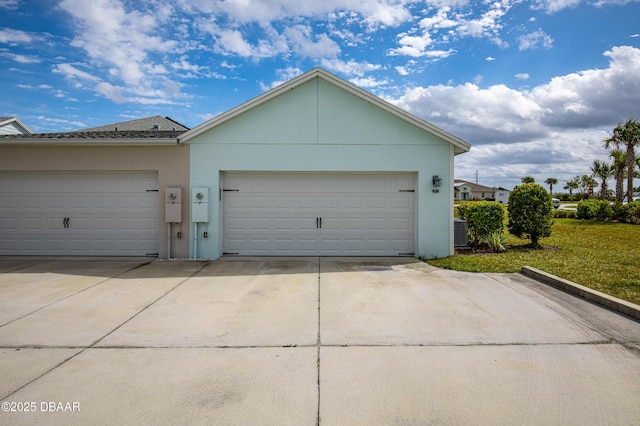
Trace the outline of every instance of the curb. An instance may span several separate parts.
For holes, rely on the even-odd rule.
[[[617,312],[622,313],[640,321],[640,306],[614,297],[586,287],[553,275],[529,266],[523,266],[521,272],[524,275],[543,283],[580,297],[603,306]]]

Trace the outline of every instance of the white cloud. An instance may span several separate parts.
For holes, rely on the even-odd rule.
[[[276,74],[278,75],[278,80],[274,81],[269,85],[260,82],[260,86],[263,91],[266,91],[276,87],[304,73],[300,68],[294,67],[286,67],[288,68],[280,69],[276,70]]]
[[[427,32],[421,36],[400,35],[399,42],[400,47],[391,50],[392,54],[404,55],[414,57],[418,57],[425,56],[427,49],[433,42],[429,34]]]
[[[34,85],[24,84],[17,84],[18,87],[26,89],[52,89],[53,87],[51,85],[45,84]]]
[[[150,53],[174,51],[177,46],[176,41],[163,39],[160,35],[159,28],[171,14],[167,5],[148,5],[147,7],[155,6],[154,10],[127,10],[120,0],[102,0],[90,2],[82,0],[63,0],[60,4],[61,8],[73,16],[77,25],[77,33],[71,44],[86,51],[98,70],[106,74],[105,79],[121,82],[128,92],[137,94],[148,93],[155,93],[159,96],[158,103],[168,96],[176,96],[175,92],[162,92],[155,89],[158,87],[175,87],[162,76],[167,73],[164,65],[150,58]],[[138,98],[134,96],[124,97],[135,102]],[[105,93],[101,86],[96,88],[101,95]]]
[[[499,36],[499,32],[503,26],[501,20],[512,7],[510,0],[503,0],[490,3],[489,9],[482,14],[479,18],[461,21],[458,27],[458,33],[462,36],[470,36],[478,38],[482,37],[486,37],[490,39],[499,46],[506,47],[507,45]]]
[[[316,41],[313,41],[314,36],[312,28],[308,26],[298,25],[297,26],[286,28],[285,33],[290,42],[295,53],[303,57],[320,58],[332,58],[337,56],[340,52],[340,48],[337,43],[332,40],[325,34],[321,34],[315,35]]]
[[[484,59],[487,61],[495,61],[496,59],[496,58],[489,56]]]
[[[0,43],[30,43],[34,41],[39,39],[39,37],[31,35],[32,34],[22,31],[8,28],[0,29]]]
[[[58,73],[62,74],[66,77],[64,78],[85,80],[93,82],[97,82],[101,80],[100,78],[92,74],[85,71],[80,70],[72,65],[63,63],[54,66],[52,70],[54,73]]]
[[[446,7],[439,8],[434,16],[423,18],[420,22],[420,27],[424,29],[429,31],[442,29],[453,28],[457,27],[461,22],[457,20],[448,18],[452,8],[444,6]]]
[[[359,20],[367,29],[372,30],[381,26],[396,26],[411,19],[411,14],[407,7],[413,2],[406,0],[327,0],[323,1],[307,0],[230,0],[222,2],[212,2],[208,0],[181,0],[177,3],[186,11],[195,9],[216,16],[225,16],[233,22],[238,24],[257,23],[263,26],[269,26],[272,22],[297,17],[316,17],[325,16],[331,13],[352,12],[359,16]]]
[[[372,64],[366,61],[359,62],[353,59],[346,61],[339,59],[321,59],[321,66],[331,71],[340,73],[349,76],[364,76],[365,73],[382,69],[382,66],[378,64]]]
[[[592,127],[604,125],[614,122],[621,121],[629,116],[638,116],[640,112],[637,95],[640,91],[640,81],[637,76],[640,75],[640,49],[628,46],[618,46],[603,54],[611,59],[608,68],[603,69],[592,69],[553,78],[549,83],[535,88],[532,92],[532,98],[543,107],[554,113],[544,116],[544,123],[550,126],[567,128],[574,127]]]
[[[455,162],[456,178],[473,180],[477,170],[480,182],[487,185],[510,188],[520,184],[522,176],[533,176],[537,182],[542,184],[547,177],[555,177],[560,181],[557,190],[561,190],[567,180],[578,174],[582,175],[588,171],[593,159],[599,158],[608,161],[607,154],[602,147],[602,140],[608,136],[606,132],[599,130],[574,130],[559,132],[551,132],[546,136],[533,142],[503,143],[473,146],[470,152],[456,157]]]
[[[463,6],[469,3],[469,0],[426,0],[426,3],[431,6],[438,7],[436,8],[451,7],[456,7]]]
[[[529,90],[518,91],[503,85],[496,85],[483,89],[472,83],[456,86],[442,85],[410,88],[394,103],[419,116],[445,126],[452,126],[457,129],[454,133],[480,144],[507,142],[529,141],[545,135],[557,128],[597,128],[615,123],[629,116],[637,116],[640,111],[636,96],[640,91],[640,49],[622,45],[604,53],[610,60],[609,68],[593,69],[556,77],[546,83]]]
[[[534,0],[531,8],[535,10],[544,10],[546,13],[551,14],[559,11],[566,8],[577,6],[582,0]]]
[[[448,86],[440,85],[410,89],[394,103],[418,116],[442,126],[457,129],[452,132],[472,142],[482,144],[513,140],[530,140],[545,134],[544,130],[539,129],[538,124],[545,111],[529,97],[528,93],[519,92],[502,85],[495,85],[483,90],[473,83],[456,86]]]
[[[241,32],[237,30],[220,30],[217,32],[218,44],[219,48],[221,48],[221,52],[226,53],[226,52],[238,55],[242,57],[248,57],[256,55],[254,47],[249,44],[244,38]]]
[[[530,175],[543,180],[545,173],[563,179],[586,171],[594,158],[607,157],[601,141],[608,136],[606,132],[628,117],[640,115],[637,95],[640,91],[640,48],[619,46],[603,53],[610,60],[608,68],[591,69],[556,77],[530,90],[516,90],[503,85],[496,85],[483,89],[471,83],[456,86],[440,85],[407,89],[401,97],[391,101],[402,108],[451,132],[474,144],[471,152],[456,159],[456,175],[461,178],[470,177],[479,168],[496,185],[517,184],[521,176]],[[524,78],[528,74],[520,74],[518,78]]]
[[[520,80],[528,80],[530,77],[531,76],[527,73],[517,73],[516,75],[515,73],[515,78],[519,79]]]
[[[403,76],[407,76],[410,73],[406,66],[396,66],[395,69],[397,73]]]
[[[146,96],[139,94],[136,96],[132,96],[127,87],[116,86],[106,82],[101,82],[96,85],[95,90],[106,98],[116,103],[134,103],[146,105],[170,105],[176,103],[173,101],[163,96],[166,91],[160,90],[153,91]]]
[[[508,47],[508,43],[502,39],[500,33],[504,25],[502,20],[512,7],[512,0],[499,0],[501,1],[473,3],[474,7],[483,9],[481,13],[471,13],[467,11],[455,11],[449,6],[465,7],[468,2],[432,2],[444,5],[433,14],[422,18],[419,22],[419,27],[398,34],[398,47],[388,51],[392,55],[404,55],[412,57],[422,57],[426,56],[442,58],[454,53],[454,49],[438,49],[434,46],[450,43],[452,39],[472,37],[473,38],[485,38],[502,48]]]
[[[540,29],[536,31],[519,37],[519,50],[539,49],[540,48],[549,49],[553,47],[553,39],[547,34],[542,30]]]
[[[18,9],[19,4],[19,0],[0,0],[0,9],[14,10]]]
[[[363,78],[354,78],[350,80],[351,83],[362,88],[375,88],[381,86],[387,85],[390,81],[387,79],[378,80],[373,77],[365,77]]]
[[[62,124],[68,124],[77,127],[86,127],[86,123],[79,121],[73,121],[65,119],[61,119],[48,117],[42,115],[38,115],[40,116],[36,116],[37,120],[51,123]]]
[[[29,55],[17,54],[5,51],[0,51],[0,55],[22,64],[32,64],[41,62],[40,58],[36,57],[37,56]]]

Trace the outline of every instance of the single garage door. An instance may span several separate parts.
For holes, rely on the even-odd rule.
[[[157,254],[158,200],[157,172],[52,172],[4,173],[0,174],[0,254],[5,255],[143,256]]]
[[[412,255],[415,250],[415,173],[252,173],[226,172],[222,177],[223,254],[305,256],[309,255],[386,256]]]

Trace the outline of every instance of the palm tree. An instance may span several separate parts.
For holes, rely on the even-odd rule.
[[[564,187],[564,189],[569,191],[570,196],[570,200],[573,201],[573,190],[578,189],[579,187],[579,180],[578,182],[579,177],[574,177],[574,178],[566,182],[566,184]]]
[[[585,174],[586,175],[579,176],[579,185],[582,190],[583,194],[585,192],[589,195],[590,195],[588,190],[593,188],[597,186],[597,183],[593,177]]]
[[[624,177],[626,172],[626,155],[624,151],[617,149],[610,151],[610,156],[613,160],[612,166],[614,171],[614,175],[616,182],[616,202],[621,203],[624,197],[623,186]]]
[[[526,177],[521,178],[522,183],[525,184],[531,183],[535,183],[535,179],[533,177],[529,176],[524,176]]]
[[[629,119],[624,123],[619,123],[613,131],[612,135],[604,141],[604,144],[607,149],[614,145],[617,148],[626,147],[627,178],[627,201],[631,204],[633,195],[633,184],[635,156],[635,147],[640,146],[640,122],[634,119]]]
[[[558,180],[555,178],[551,177],[546,179],[545,184],[549,185],[549,189],[550,195],[554,196],[553,195],[553,185],[557,185],[558,184]]]
[[[607,180],[612,176],[614,171],[613,166],[603,161],[598,160],[594,160],[593,164],[591,168],[592,173],[601,180],[600,196],[603,201],[606,197],[607,189]]]

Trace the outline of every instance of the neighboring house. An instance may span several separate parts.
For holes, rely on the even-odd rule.
[[[28,134],[34,133],[23,123],[16,117],[0,117],[0,135]]]
[[[202,216],[195,226],[191,252],[194,257],[215,258],[225,254],[242,255],[380,255],[384,256],[413,255],[429,258],[453,255],[453,157],[471,149],[468,143],[317,67],[179,136],[180,145],[189,145],[192,196],[198,192],[208,195],[208,202]]]
[[[189,253],[188,205],[181,205],[183,223],[165,224],[165,188],[180,187],[185,191],[189,188],[189,148],[177,144],[177,136],[184,131],[119,131],[58,133],[4,136],[0,138],[0,255],[147,256],[187,258]],[[176,237],[180,231],[182,238]]]
[[[497,188],[495,188],[495,200],[503,204],[508,204],[509,196],[511,191],[500,187]]]
[[[497,188],[477,184],[462,180],[455,179],[454,188],[454,200],[493,200],[497,200],[496,196]],[[507,190],[502,190],[503,194]],[[508,193],[507,198],[508,200]]]
[[[132,120],[95,127],[79,130],[81,132],[112,131],[131,131],[135,130],[140,131],[187,131],[189,128],[175,121],[169,117],[165,117],[159,115],[155,116]]]
[[[148,122],[136,130],[123,130],[124,122],[77,132],[0,137],[0,255],[110,255],[207,258],[217,258],[225,254],[306,256],[329,255],[361,255],[443,257],[454,254],[453,230],[454,156],[469,151],[470,144],[321,69],[314,69],[190,130],[156,120],[159,128],[148,130]]]

